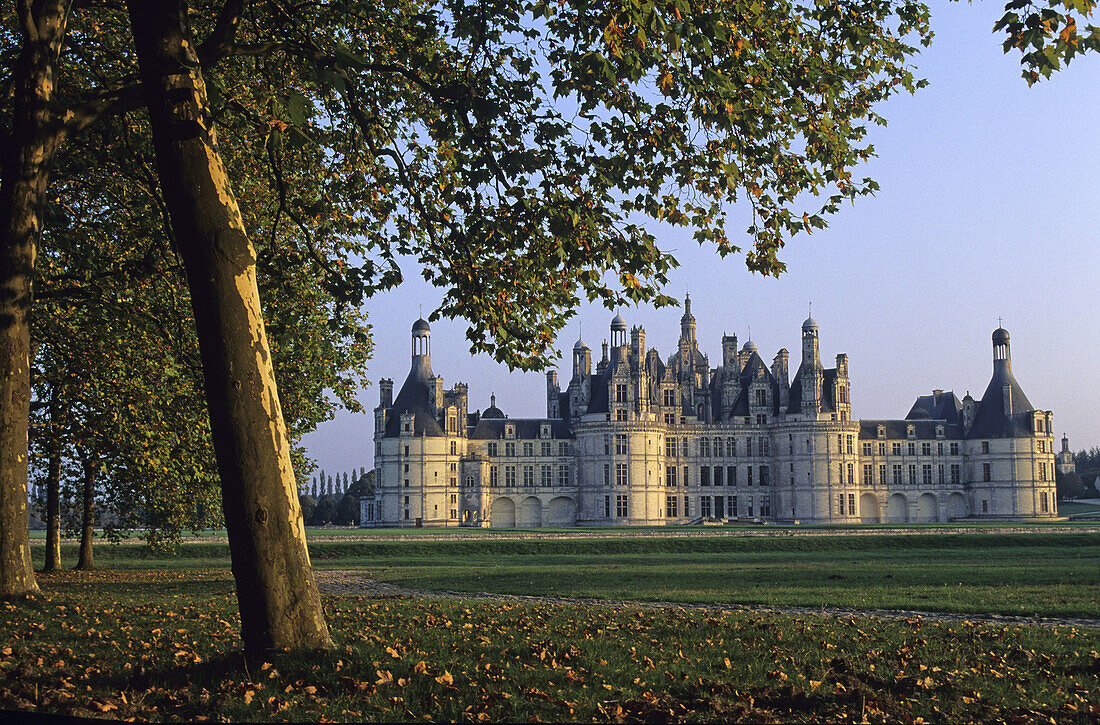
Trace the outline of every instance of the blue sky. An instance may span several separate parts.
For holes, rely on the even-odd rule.
[[[679,230],[652,226],[660,241],[680,262],[667,291],[678,298],[690,291],[700,347],[718,364],[722,332],[752,337],[767,362],[781,346],[798,356],[800,327],[810,302],[820,327],[823,360],[845,351],[850,357],[853,418],[902,418],[916,397],[937,388],[981,396],[992,372],[990,336],[1000,317],[1011,334],[1014,372],[1034,407],[1053,410],[1057,433],[1068,432],[1073,450],[1100,445],[1100,142],[1100,57],[1087,56],[1030,89],[1021,78],[1017,55],[1004,55],[991,26],[1003,12],[1003,2],[933,3],[932,22],[936,37],[914,62],[930,85],[913,96],[898,96],[880,108],[890,126],[871,132],[878,156],[859,171],[881,183],[880,193],[841,210],[826,230],[797,237],[781,255],[789,270],[778,280],[748,273],[741,258],[721,259]],[[470,384],[470,410],[487,408],[491,392],[506,414],[517,417],[545,415],[544,374],[511,373],[485,356],[469,356],[462,321],[440,321],[432,325],[432,365],[448,387],[458,380]],[[374,298],[365,306],[377,345],[369,377],[391,377],[399,387],[409,369],[409,331],[421,305],[426,317],[442,299],[409,264],[402,287]],[[360,395],[368,414],[342,413],[303,440],[308,452],[327,473],[372,465],[373,409],[379,397],[374,384]],[[645,326],[648,345],[669,356],[679,334],[680,309],[623,308],[628,324]],[[557,347],[568,352],[580,333],[597,354],[614,312],[595,306],[582,308]],[[734,211],[731,237],[743,236],[745,217]],[[568,381],[569,360],[558,364],[559,375]]]

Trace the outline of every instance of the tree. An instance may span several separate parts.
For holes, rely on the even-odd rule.
[[[341,525],[358,525],[360,522],[360,505],[358,496],[350,494],[343,494],[340,498],[333,518],[333,522]]]
[[[1017,49],[1021,53],[1022,77],[1031,85],[1043,78],[1049,78],[1052,73],[1079,55],[1089,52],[1100,52],[1100,27],[1087,22],[1082,29],[1078,27],[1078,19],[1090,18],[1096,7],[1096,0],[1012,0],[1005,5],[1005,13],[994,26],[994,32],[1002,32],[1007,36],[1003,44],[1005,54]]]

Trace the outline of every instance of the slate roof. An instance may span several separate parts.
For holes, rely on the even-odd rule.
[[[573,438],[567,423],[561,419],[488,419],[482,418],[468,437],[474,440],[495,440],[504,438],[506,424],[515,425],[516,434],[514,439],[540,439],[541,425],[549,423],[551,426],[551,438],[556,439]]]
[[[1026,414],[1035,410],[1012,374],[1010,362],[1006,360],[995,360],[994,365],[994,373],[988,386],[981,399],[972,425],[967,434],[968,438],[1030,437],[1031,433]],[[1011,389],[1012,414],[1005,414],[1003,388],[1007,385]]]
[[[835,397],[835,387],[837,376],[836,368],[822,369],[822,381],[821,412],[830,413],[837,411]],[[786,413],[801,413],[802,379],[803,368],[801,364],[791,385],[789,395],[789,404]]]
[[[947,421],[952,424],[959,424],[962,420],[962,404],[953,391],[939,393],[938,400],[935,394],[918,397],[907,415],[905,419],[914,420],[923,418]]]
[[[413,434],[419,436],[440,437],[445,435],[435,419],[429,401],[429,392],[433,377],[429,361],[425,355],[414,359],[413,366],[393,403],[392,410],[386,424],[384,437],[398,437],[401,432],[401,416],[408,413],[413,413]]]
[[[918,420],[870,420],[864,419],[859,421],[860,428],[859,435],[860,440],[873,440],[878,439],[878,426],[882,424],[886,428],[885,432],[886,438],[891,440],[908,439],[908,426],[913,426],[915,440],[933,440],[937,439],[936,431],[939,426],[944,426],[944,439],[953,439],[957,440],[963,438],[963,432],[961,423],[950,424],[943,420],[922,419]]]

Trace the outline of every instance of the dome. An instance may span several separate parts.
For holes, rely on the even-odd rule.
[[[999,328],[992,333],[992,341],[994,345],[1003,345],[1009,343],[1009,332],[1003,328]]]
[[[420,318],[413,324],[412,328],[412,332],[430,332],[430,327],[428,322],[424,319]]]
[[[802,331],[814,330],[818,330],[818,324],[812,317],[808,317],[804,322],[802,326]]]
[[[757,347],[754,342],[753,343],[751,339],[746,341],[742,349],[743,352],[757,352]]]
[[[611,323],[611,330],[617,330],[626,331],[627,325],[625,320],[619,313],[613,319]]]
[[[502,419],[506,418],[505,414],[496,406],[495,397],[494,393],[491,397],[490,407],[483,412],[481,416],[484,419]]]
[[[581,350],[585,350],[589,348],[580,337],[578,339],[574,345],[573,348],[574,351]]]

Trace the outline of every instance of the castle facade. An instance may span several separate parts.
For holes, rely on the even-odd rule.
[[[802,323],[799,365],[791,377],[788,350],[781,349],[767,366],[751,340],[739,348],[736,335],[722,336],[722,361],[714,368],[697,346],[695,321],[687,298],[676,351],[666,359],[646,346],[645,331],[616,316],[594,369],[591,350],[579,339],[572,349],[572,375],[563,390],[556,372],[547,373],[547,417],[510,419],[492,400],[486,411],[468,411],[468,387],[461,382],[448,389],[431,368],[429,324],[421,318],[412,327],[412,368],[395,399],[392,379],[380,380],[380,404],[375,410],[375,495],[361,500],[363,526],[564,527],[594,525],[653,525],[723,522],[829,523],[944,522],[956,520],[1042,520],[1056,517],[1052,413],[1033,408],[1012,373],[1008,331],[993,332],[993,376],[980,400],[940,390],[919,397],[903,420],[852,420],[847,355],[836,355],[834,367],[825,368],[821,360],[818,324],[811,318]]]

